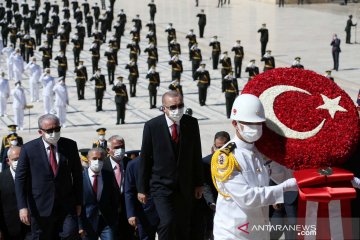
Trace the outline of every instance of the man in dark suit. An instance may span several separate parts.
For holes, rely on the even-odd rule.
[[[193,200],[201,198],[203,191],[203,176],[201,160],[201,147],[198,123],[196,119],[188,115],[183,115],[184,107],[183,98],[177,91],[169,91],[164,94],[162,98],[162,107],[164,114],[154,118],[145,123],[144,127],[141,154],[141,161],[139,167],[139,189],[138,200],[145,205],[149,192],[153,198],[160,220],[158,231],[159,240],[170,239],[191,239],[190,234],[190,226]]]
[[[52,239],[78,237],[77,218],[81,213],[82,195],[82,169],[76,142],[70,139],[60,137],[60,125],[59,120],[55,115],[49,114],[45,114],[39,118],[38,123],[40,137],[23,145],[17,167],[15,181],[16,197],[21,221],[29,226],[31,221],[32,239]]]
[[[14,181],[16,168],[20,153],[21,148],[17,146],[12,146],[8,152],[8,158],[10,167],[0,173],[0,229],[1,235],[3,240],[18,240],[31,239],[31,232],[30,227],[26,225],[21,222],[18,214],[18,210],[16,202]]]
[[[81,228],[85,231],[86,235],[83,239],[89,240],[106,239],[115,239],[115,230],[116,232],[118,222],[116,209],[114,207],[118,206],[115,192],[112,185],[113,181],[111,174],[108,172],[103,170],[103,164],[106,157],[106,153],[104,149],[100,148],[92,148],[89,152],[87,157],[89,161],[89,168],[83,171],[83,210],[81,214]]]
[[[353,16],[351,15],[349,15],[349,19],[347,21],[346,28],[345,26],[346,38],[346,42],[347,44],[351,44],[351,29],[352,27],[357,25],[358,24],[353,24],[352,19]]]
[[[159,220],[157,212],[152,198],[150,196],[146,204],[142,204],[138,201],[137,197],[138,187],[138,171],[140,159],[140,156],[139,156],[129,162],[127,166],[126,172],[125,183],[125,199],[126,211],[129,224],[134,227],[137,227],[139,234],[139,240],[155,240],[156,231]]]
[[[123,138],[118,135],[112,135],[108,140],[108,146],[107,150],[109,155],[104,162],[104,171],[106,171],[112,176],[113,182],[113,187],[116,194],[117,201],[116,201],[119,205],[117,213],[120,228],[116,235],[118,239],[123,240],[128,240],[132,239],[133,234],[132,233],[133,231],[128,223],[126,214],[124,192],[125,170],[130,159],[124,156],[125,154],[125,142]],[[121,210],[119,209],[121,205]]]
[[[330,45],[332,46],[332,54],[334,65],[333,70],[334,70],[338,71],[339,63],[339,55],[341,51],[340,46],[341,41],[340,40],[337,36],[337,34],[334,34],[333,37],[333,39]]]
[[[265,23],[263,23],[262,26],[263,27],[258,30],[258,33],[260,33],[261,52],[261,56],[265,56],[264,55],[266,51],[266,47],[269,39],[269,35],[268,30]]]

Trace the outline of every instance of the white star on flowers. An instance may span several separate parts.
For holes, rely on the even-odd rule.
[[[320,106],[319,106],[315,109],[323,109],[328,110],[331,117],[334,118],[336,112],[338,111],[343,112],[347,112],[347,110],[340,106],[339,103],[341,96],[336,97],[338,98],[332,99],[331,99],[326,96],[321,94],[321,96],[323,100],[324,104]]]

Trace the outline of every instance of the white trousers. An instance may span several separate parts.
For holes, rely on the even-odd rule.
[[[22,108],[13,108],[14,114],[14,122],[18,127],[22,129],[23,128],[24,118],[24,109]]]
[[[59,119],[60,123],[61,127],[62,126],[65,124],[66,120],[66,106],[56,106],[56,112],[57,112],[56,114]]]
[[[4,97],[0,97],[0,115],[2,115],[6,114],[7,100],[8,99]]]
[[[31,81],[29,81],[30,85],[30,91],[31,99],[32,103],[34,101],[38,101],[39,99],[39,89],[38,82],[36,81],[29,80]]]
[[[45,95],[43,96],[44,108],[44,112],[45,114],[49,114],[51,112],[53,104],[53,97],[50,95]]]

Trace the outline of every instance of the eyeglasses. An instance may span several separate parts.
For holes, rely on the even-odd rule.
[[[40,130],[44,131],[45,133],[50,134],[54,132],[60,132],[61,128],[60,126],[58,127],[57,127],[50,129],[44,129],[40,128]]]
[[[163,107],[170,109],[168,110],[173,110],[180,109],[184,107],[184,103],[181,103],[177,105],[165,106]]]

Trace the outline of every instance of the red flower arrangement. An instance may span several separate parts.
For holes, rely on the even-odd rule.
[[[355,105],[349,96],[333,82],[325,77],[311,71],[292,68],[278,68],[256,76],[246,85],[242,93],[249,93],[258,96],[263,103],[267,120],[264,129],[262,138],[256,144],[257,148],[267,157],[294,170],[332,166],[341,166],[355,149],[359,138],[359,118]]]

